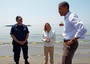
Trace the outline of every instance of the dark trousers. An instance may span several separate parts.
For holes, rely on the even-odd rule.
[[[78,41],[73,40],[73,44],[70,45],[70,48],[69,48],[64,44],[62,45],[64,45],[63,50],[62,63],[63,64],[72,64],[72,60],[75,52],[78,46]],[[67,41],[70,41],[68,40],[64,40],[64,43]]]
[[[22,49],[24,59],[27,60],[28,58],[28,47],[27,42],[23,45],[21,45],[17,43],[14,42],[13,45],[14,58],[14,61],[17,62],[19,61],[21,49]]]

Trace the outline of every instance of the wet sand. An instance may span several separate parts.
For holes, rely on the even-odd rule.
[[[74,56],[73,60],[73,64],[90,64],[90,43],[88,42],[84,42],[86,43],[80,43],[78,48]],[[44,60],[43,49],[43,44],[38,44],[34,42],[32,43],[30,43],[29,46],[29,51],[28,56],[29,54],[29,59],[28,59],[30,63],[31,64],[44,64]],[[12,45],[10,44],[3,44],[5,45],[0,45],[0,64],[15,64],[13,60],[13,58]],[[54,64],[61,64],[62,56],[62,50],[63,46],[62,43],[60,44],[55,44],[54,51]],[[22,54],[22,53],[21,51],[20,64],[24,64],[24,60]],[[48,60],[48,64],[51,64],[49,62]]]

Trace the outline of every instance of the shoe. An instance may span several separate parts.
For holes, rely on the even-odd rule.
[[[16,62],[16,64],[19,64],[19,62]]]
[[[25,61],[25,64],[31,64],[27,61]]]

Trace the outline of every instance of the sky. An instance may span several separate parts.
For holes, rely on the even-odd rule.
[[[23,20],[23,23],[26,24],[32,25],[32,28],[29,29],[33,30],[31,32],[35,31],[36,29],[40,31],[41,30],[43,29],[43,25],[47,22],[48,22],[52,25],[50,26],[53,26],[53,29],[58,29],[62,30],[62,27],[59,27],[58,25],[61,21],[64,22],[63,17],[60,16],[58,12],[58,4],[63,1],[67,1],[70,5],[70,11],[73,13],[77,14],[79,17],[83,22],[88,30],[90,31],[89,28],[90,20],[89,16],[90,18],[90,6],[89,8],[90,4],[90,0],[0,0],[0,27],[5,26],[3,25],[15,24],[15,22],[16,24],[15,17],[18,15],[22,16]]]

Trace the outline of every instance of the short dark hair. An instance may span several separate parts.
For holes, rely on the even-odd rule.
[[[66,7],[66,5],[69,10],[69,6],[68,2],[64,1],[60,3],[59,6],[60,6]]]
[[[20,16],[16,16],[16,22],[18,20],[22,20],[22,17]]]

